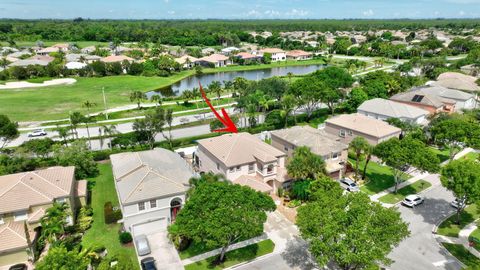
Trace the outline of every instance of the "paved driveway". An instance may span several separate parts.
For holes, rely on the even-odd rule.
[[[413,209],[398,205],[402,218],[409,223],[409,228],[411,232],[411,236],[405,240],[396,248],[392,252],[389,257],[395,261],[389,268],[395,270],[437,269],[457,270],[461,268],[457,261],[442,248],[437,243],[432,233],[433,226],[455,211],[449,204],[453,199],[452,194],[441,186],[436,186],[423,194],[425,197],[425,203]],[[433,178],[439,176],[429,176]]]
[[[172,243],[168,239],[166,230],[161,232],[159,232],[147,235],[151,250],[151,254],[144,256],[138,257],[139,261],[144,258],[149,257],[153,257],[156,261],[157,268],[160,270],[183,270],[184,268],[180,260],[179,256]]]

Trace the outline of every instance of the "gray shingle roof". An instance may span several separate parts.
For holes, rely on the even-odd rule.
[[[419,117],[430,114],[428,111],[406,104],[384,99],[378,98],[368,100],[363,103],[358,107],[357,112],[365,112],[372,113],[389,117],[394,118],[400,118],[415,119]]]
[[[186,192],[188,188],[189,179],[193,176],[192,170],[185,160],[184,160],[176,153],[163,149],[160,148],[147,151],[115,154],[110,156],[118,194],[122,204],[128,204],[166,196]]]

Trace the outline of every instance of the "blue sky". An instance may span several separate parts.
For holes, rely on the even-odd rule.
[[[100,18],[115,19],[178,19],[182,18],[195,19],[217,18],[234,19],[269,19],[284,18],[288,19],[327,18],[341,19],[348,18],[480,18],[480,0],[255,0],[132,0],[0,0],[0,18],[21,18],[25,19],[38,18],[71,18],[80,17],[96,19]]]

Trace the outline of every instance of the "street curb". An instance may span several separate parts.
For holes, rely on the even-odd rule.
[[[466,265],[450,253],[442,244],[443,243],[438,240],[440,238],[436,236],[439,234],[437,234],[438,226],[446,220],[452,216],[456,214],[455,213],[451,213],[453,214],[448,215],[443,219],[436,223],[432,229],[432,235],[440,249],[446,252],[446,254],[448,254],[453,258],[454,258],[456,262],[460,264],[463,267],[461,268],[466,268]]]
[[[251,260],[243,262],[227,268],[224,268],[224,270],[235,269],[239,267],[247,265],[251,263],[265,259],[276,254],[278,254],[274,252],[273,252],[266,254],[255,258]]]

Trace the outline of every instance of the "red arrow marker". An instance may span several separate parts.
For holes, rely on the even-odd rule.
[[[205,93],[201,84],[199,83],[201,93],[203,98],[214,114],[217,119],[225,126],[225,128],[214,130],[212,131],[215,132],[228,132],[237,133],[238,131],[236,126],[231,119],[224,108],[221,109],[221,110],[223,117],[217,112],[210,102]]]

